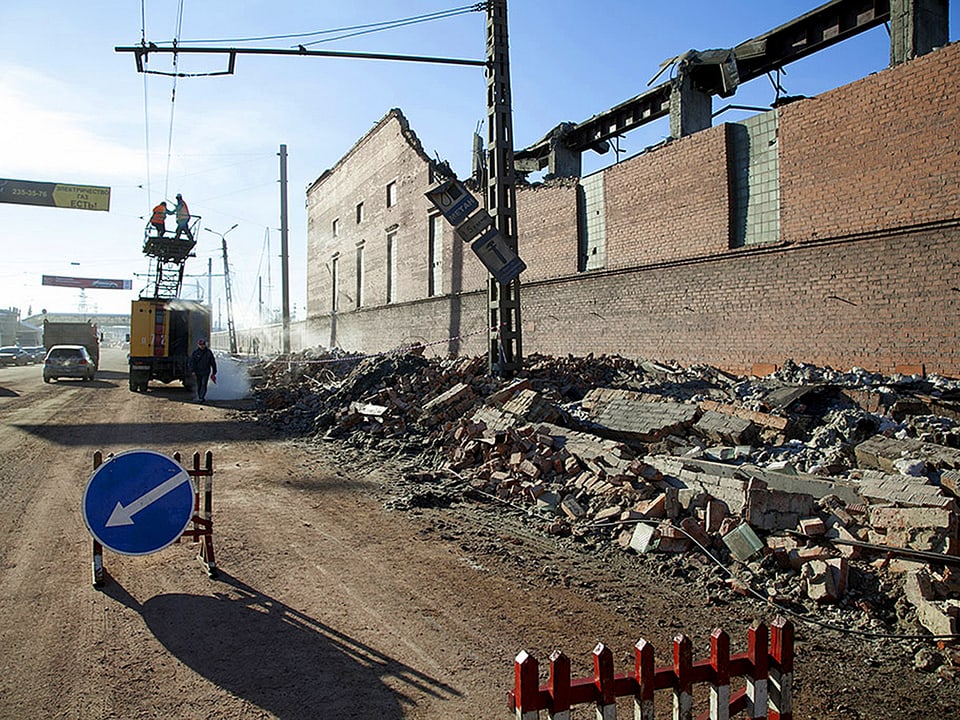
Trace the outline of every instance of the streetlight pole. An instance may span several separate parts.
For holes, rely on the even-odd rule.
[[[286,144],[280,144],[280,189],[281,233],[282,312],[282,351],[284,355],[289,355],[291,349],[290,342],[290,311],[289,288],[288,229],[287,223],[288,219],[287,200],[287,148]]]
[[[231,284],[229,270],[227,250],[227,244],[225,238],[227,234],[239,225],[235,223],[233,226],[223,233],[219,233],[206,227],[205,230],[220,237],[222,242],[222,248],[224,268],[224,277],[227,313],[228,334],[229,338],[230,353],[233,355],[238,355],[238,345],[232,310],[232,301]]]

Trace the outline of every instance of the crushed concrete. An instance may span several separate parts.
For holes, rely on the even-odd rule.
[[[367,358],[315,349],[266,363],[257,370],[258,419],[286,433],[326,441],[343,438],[368,449],[402,455],[418,468],[406,474],[391,507],[404,508],[496,501],[525,509],[549,534],[573,538],[594,552],[621,552],[669,558],[708,553],[730,571],[723,590],[822,613],[829,607],[860,630],[956,636],[960,610],[960,511],[956,494],[960,480],[960,381],[944,377],[885,376],[860,369],[844,372],[789,362],[765,377],[739,377],[708,366],[683,367],[611,356],[575,358],[528,357],[517,377],[506,381],[486,374],[486,358],[429,359],[414,351]]]

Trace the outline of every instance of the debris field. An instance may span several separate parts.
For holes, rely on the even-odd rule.
[[[564,357],[529,356],[517,376],[506,380],[487,373],[487,358],[425,358],[418,349],[366,358],[317,348],[263,362],[253,369],[258,419],[285,434],[325,442],[344,441],[375,455],[404,457],[406,469],[389,504],[396,509],[474,502],[495,503],[523,511],[543,532],[581,545],[586,551],[627,553],[660,561],[700,554],[718,566],[704,592],[718,600],[743,594],[864,633],[914,635],[934,640],[915,654],[915,669],[957,680],[960,606],[960,381],[936,376],[886,376],[859,369],[843,372],[788,361],[764,377],[736,376],[706,365],[688,367],[610,356]]]

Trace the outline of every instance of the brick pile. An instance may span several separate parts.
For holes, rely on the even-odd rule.
[[[423,469],[406,474],[408,483],[422,482],[435,499],[440,475],[456,480],[460,499],[489,498],[516,506],[542,520],[545,531],[640,555],[708,552],[729,567],[769,578],[767,599],[858,607],[868,616],[875,605],[850,579],[872,573],[895,573],[914,622],[936,635],[956,635],[960,608],[960,545],[957,488],[960,483],[960,430],[954,418],[928,415],[932,406],[949,413],[960,410],[960,384],[939,378],[887,377],[790,365],[765,378],[735,377],[708,367],[681,368],[616,358],[531,358],[517,378],[507,381],[487,376],[485,358],[438,360],[409,352],[351,361],[349,374],[320,378],[312,372],[267,367],[258,395],[262,420],[324,438],[371,437],[422,458]],[[283,424],[284,414],[313,411],[312,425]],[[730,588],[742,592],[744,584],[731,579]],[[282,405],[295,396],[293,409]]]

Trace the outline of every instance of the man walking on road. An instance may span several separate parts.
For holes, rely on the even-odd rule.
[[[217,366],[214,354],[207,346],[206,340],[202,338],[197,341],[197,347],[190,356],[189,364],[190,370],[195,374],[198,402],[204,403],[209,381],[210,377],[216,383]]]

